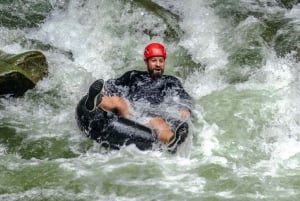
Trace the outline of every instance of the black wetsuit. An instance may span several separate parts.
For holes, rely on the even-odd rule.
[[[178,124],[178,119],[174,120],[169,118],[169,114],[166,114],[164,110],[172,110],[170,107],[176,106],[176,112],[178,116],[178,109],[184,108],[191,111],[192,99],[188,93],[183,88],[179,80],[173,76],[163,75],[160,78],[152,79],[149,73],[140,71],[133,70],[128,72],[116,79],[110,79],[105,84],[105,95],[110,96],[119,96],[125,98],[130,101],[131,105],[135,108],[139,105],[142,106],[137,108],[140,113],[146,108],[146,116],[159,116],[165,119],[172,129],[173,125],[175,129]],[[150,129],[146,126],[140,125],[136,122],[119,117],[111,112],[107,112],[98,108],[91,112],[86,109],[85,104],[86,96],[81,99],[76,109],[77,121],[79,126],[86,136],[91,138],[101,143],[106,141],[110,142],[110,147],[117,148],[124,144],[134,143],[141,149],[147,149],[151,148],[153,142],[156,141],[155,137]],[[161,108],[162,104],[167,104]]]
[[[144,71],[138,71],[134,70],[125,73],[120,77],[116,79],[112,79],[107,81],[105,85],[105,91],[106,95],[111,96],[118,96],[123,97],[130,101],[133,107],[135,106],[137,102],[149,104],[153,107],[157,106],[160,104],[164,103],[169,106],[173,106],[176,105],[180,108],[184,108],[191,111],[192,99],[188,93],[184,89],[180,81],[176,77],[165,75],[155,79],[152,79],[149,73]]]

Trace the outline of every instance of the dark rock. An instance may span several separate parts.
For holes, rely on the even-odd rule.
[[[42,79],[43,77],[47,75],[48,71],[48,67],[47,63],[46,58],[41,52],[35,51],[30,51],[23,53],[15,55],[5,53],[0,51],[0,96],[14,96],[16,97],[21,96],[29,89],[34,88],[38,81]]]

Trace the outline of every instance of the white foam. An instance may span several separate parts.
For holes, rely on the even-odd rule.
[[[1,49],[14,54],[25,50],[19,44],[12,41],[20,37],[27,37],[43,41],[63,50],[73,52],[74,61],[58,52],[46,51],[50,73],[49,77],[39,82],[35,91],[40,96],[37,102],[27,96],[19,99],[2,100],[0,105],[4,107],[0,114],[1,120],[5,121],[9,119],[9,124],[19,129],[23,129],[31,133],[31,137],[60,137],[66,135],[77,135],[76,140],[82,138],[76,131],[74,116],[74,109],[79,98],[86,92],[89,85],[93,80],[100,77],[106,79],[114,77],[125,65],[132,66],[142,61],[142,50],[145,44],[150,41],[147,35],[142,33],[144,26],[155,30],[159,35],[165,28],[156,17],[139,9],[130,13],[128,7],[123,8],[122,3],[107,1],[80,1],[87,4],[83,5],[71,0],[66,10],[55,10],[41,27],[27,32],[12,30],[0,29],[4,36],[0,41]],[[197,174],[192,174],[203,164],[217,164],[223,167],[230,167],[236,175],[230,176],[255,176],[262,180],[266,176],[278,176],[278,169],[282,167],[296,170],[299,166],[299,124],[299,72],[298,63],[289,58],[279,58],[270,50],[266,50],[269,54],[265,55],[266,63],[260,69],[253,73],[247,82],[236,85],[238,89],[269,90],[277,98],[266,110],[266,116],[271,111],[274,117],[259,135],[262,140],[257,146],[261,150],[265,148],[266,155],[270,157],[257,162],[248,164],[247,158],[240,158],[241,164],[249,167],[237,167],[231,159],[215,154],[223,148],[223,143],[218,137],[222,132],[222,128],[215,124],[207,124],[201,107],[196,107],[195,113],[203,127],[196,128],[191,157],[172,156],[158,151],[142,152],[131,146],[118,151],[100,155],[96,144],[87,151],[78,151],[81,156],[70,159],[55,159],[65,171],[75,173],[75,179],[70,175],[70,181],[82,177],[90,178],[102,171],[111,172],[121,167],[128,167],[148,163],[154,166],[162,174],[144,181],[138,179],[118,180],[113,181],[131,185],[158,185],[162,188],[176,192],[200,194],[205,191],[206,179]],[[170,1],[156,0],[165,6],[174,5],[172,9],[181,15],[180,27],[186,32],[179,44],[187,49],[195,62],[200,62],[206,65],[205,72],[196,72],[185,81],[185,88],[197,99],[209,94],[214,91],[223,89],[227,85],[218,72],[227,64],[227,54],[220,45],[218,41],[224,27],[221,21],[213,12],[206,1],[193,0],[187,1]],[[95,197],[100,199],[135,200],[114,195],[103,196],[96,193]],[[294,6],[286,15],[295,18],[294,22],[298,22],[299,6]],[[221,191],[216,195],[229,199],[235,196],[229,191]],[[88,188],[90,184],[77,195],[85,197],[91,193]],[[25,192],[28,197],[34,196],[41,191],[33,189]],[[46,196],[61,192],[56,190],[42,191]],[[54,95],[53,100],[47,93],[56,90],[60,91]],[[23,195],[15,194],[7,197],[17,199]],[[245,23],[255,23],[255,19],[249,18]],[[157,36],[153,40],[163,41],[163,37]],[[254,125],[250,118],[249,123],[250,130]],[[0,156],[6,149],[0,146]],[[77,141],[75,145],[71,143],[65,146],[79,146]],[[170,48],[176,48],[176,45],[171,44]],[[44,96],[51,100],[43,100]],[[53,5],[60,2],[52,1]],[[70,197],[75,197],[71,192]]]

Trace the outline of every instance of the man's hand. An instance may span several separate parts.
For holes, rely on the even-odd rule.
[[[179,114],[180,118],[183,120],[188,120],[189,119],[191,114],[190,113],[187,109],[180,109]]]

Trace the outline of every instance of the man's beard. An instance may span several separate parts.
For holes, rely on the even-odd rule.
[[[163,73],[164,73],[164,69],[161,69],[160,72],[155,72],[155,69],[149,69],[148,67],[148,71],[150,75],[153,79],[156,79],[162,77]]]

